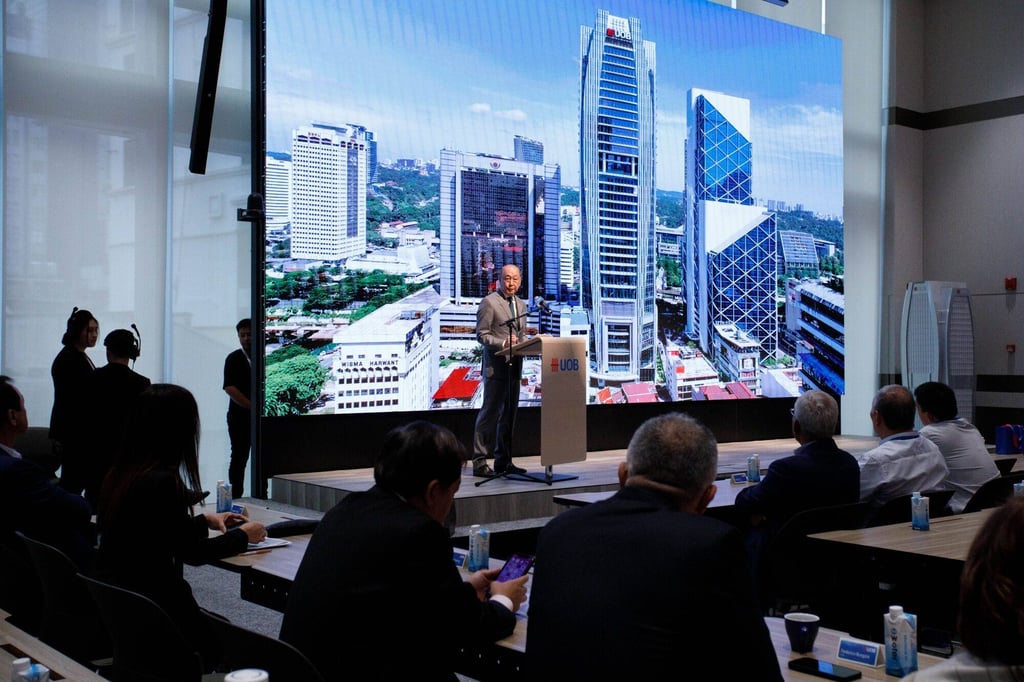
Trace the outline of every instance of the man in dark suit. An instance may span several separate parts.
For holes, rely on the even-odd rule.
[[[25,460],[13,446],[17,437],[26,431],[28,423],[23,397],[6,376],[0,376],[0,543],[18,549],[21,545],[14,533],[20,531],[30,537],[57,547],[67,554],[84,570],[91,570],[94,555],[95,531],[91,521],[92,511],[85,499],[56,485],[47,472],[35,464]]]
[[[856,459],[849,453],[839,448],[833,439],[838,421],[838,404],[832,396],[820,390],[804,392],[797,400],[792,411],[792,432],[799,445],[793,455],[773,461],[759,484],[740,491],[736,498],[734,509],[737,516],[750,524],[746,529],[746,543],[755,576],[760,572],[760,559],[765,547],[783,525],[795,514],[810,508],[854,503],[859,500],[860,469]]]
[[[649,419],[632,436],[625,461],[619,465],[620,491],[610,499],[556,515],[539,534],[530,603],[525,660],[531,680],[633,680],[666,679],[668,670],[692,680],[733,679],[768,681],[782,680],[774,649],[755,596],[740,532],[729,524],[701,515],[716,493],[717,443],[709,429],[685,414],[672,413]]]
[[[115,329],[103,339],[106,350],[107,364],[91,373],[85,383],[85,394],[89,402],[85,411],[88,417],[84,428],[88,436],[86,446],[89,451],[86,470],[85,495],[91,506],[96,509],[102,483],[113,462],[113,453],[120,447],[126,425],[138,397],[151,383],[150,379],[134,371],[130,366],[139,356],[140,346],[135,335],[127,329]]]
[[[504,582],[492,582],[500,569],[478,571],[463,578],[454,564],[450,537],[442,525],[460,485],[466,449],[448,429],[421,420],[393,430],[384,439],[374,471],[375,486],[368,491],[350,494],[324,516],[313,535],[290,590],[280,636],[303,652],[328,680],[453,680],[459,647],[467,643],[488,643],[509,635],[515,627],[515,614],[524,598],[527,576]]]
[[[762,481],[758,484],[740,491],[736,498],[735,507],[737,512],[749,518],[752,527],[776,530],[797,512],[816,507],[858,502],[860,470],[856,460],[852,455],[838,447],[833,438],[838,420],[838,405],[834,398],[823,391],[811,390],[802,394],[795,403],[792,418],[793,436],[800,445],[791,456],[779,459],[771,463]]]
[[[476,419],[473,446],[473,475],[483,477],[505,473],[525,473],[525,469],[515,466],[511,458],[511,443],[519,397],[519,386],[522,374],[522,356],[509,359],[495,355],[500,351],[519,342],[521,331],[525,324],[526,303],[515,295],[521,284],[520,269],[514,265],[505,265],[502,269],[502,279],[497,289],[481,299],[477,313],[477,337],[482,346],[483,403]],[[494,470],[487,463],[487,458],[494,456]]]

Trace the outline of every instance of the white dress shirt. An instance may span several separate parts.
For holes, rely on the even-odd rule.
[[[997,467],[985,444],[984,439],[975,426],[961,418],[957,418],[933,423],[922,427],[919,433],[938,446],[945,460],[949,472],[944,486],[955,491],[949,505],[955,513],[960,513],[966,504],[982,484],[1000,475]]]
[[[913,430],[892,435],[880,441],[877,447],[861,455],[858,461],[860,468],[860,498],[876,508],[891,499],[917,491],[941,488],[948,472],[943,456],[936,445]]]

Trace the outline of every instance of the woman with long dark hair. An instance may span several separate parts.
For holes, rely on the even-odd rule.
[[[104,482],[98,505],[99,545],[98,577],[149,597],[165,609],[202,656],[207,669],[218,663],[219,651],[183,573],[183,563],[197,565],[243,552],[249,542],[259,542],[267,537],[263,525],[231,512],[194,514],[193,500],[199,499],[201,488],[198,465],[200,425],[196,400],[186,388],[171,384],[154,384],[141,393],[112,467]],[[210,530],[227,531],[213,538],[207,535]]]
[[[49,436],[53,444],[54,457],[53,468],[61,467],[61,486],[70,492],[80,494],[85,486],[85,440],[83,436],[84,388],[87,379],[95,369],[95,365],[86,353],[87,349],[95,346],[98,338],[99,328],[98,322],[90,311],[75,307],[67,321],[66,329],[62,337],[62,347],[51,365],[51,373],[54,389],[54,397],[49,429]]]

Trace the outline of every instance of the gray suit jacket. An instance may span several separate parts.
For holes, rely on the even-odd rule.
[[[509,330],[505,323],[513,317],[509,305],[502,293],[496,291],[490,293],[481,300],[477,313],[477,337],[492,361],[496,353],[504,348],[509,338]],[[523,315],[527,310],[527,304],[520,298],[516,297],[516,308],[519,315]],[[526,325],[526,317],[521,317],[518,322],[519,329],[524,329]],[[521,332],[513,328],[513,333],[517,336],[522,336]]]

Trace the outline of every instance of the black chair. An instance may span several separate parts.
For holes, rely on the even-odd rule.
[[[978,489],[964,507],[963,512],[966,513],[999,506],[1009,497],[1013,494],[1014,483],[1024,481],[1024,472],[1016,472],[989,480]]]
[[[25,545],[42,587],[43,605],[39,636],[41,640],[77,661],[95,670],[110,667],[113,648],[94,601],[84,584],[78,579],[79,567],[62,551],[48,544],[28,537],[19,532],[17,534]]]
[[[1004,458],[995,459],[994,461],[1000,474],[1004,476],[1009,475],[1017,462],[1017,457],[1006,457]]]
[[[249,629],[207,612],[206,617],[219,638],[223,654],[222,667],[227,671],[248,668],[257,668],[267,672],[271,680],[301,680],[311,682],[321,682],[325,680],[308,658],[291,644]]]
[[[113,645],[113,679],[117,682],[197,682],[222,679],[222,675],[204,675],[200,654],[188,643],[177,626],[161,607],[146,596],[79,573],[77,577],[84,582],[94,600]]]
[[[811,608],[825,620],[828,609],[834,605],[838,607],[835,597],[837,567],[836,562],[830,561],[827,546],[807,539],[808,535],[826,531],[855,529],[862,527],[868,506],[865,501],[804,510],[791,517],[766,544],[759,562],[758,584],[763,605],[768,614],[780,614],[795,608]]]
[[[24,544],[13,535],[8,541],[0,541],[0,608],[9,614],[7,620],[22,630],[34,636],[38,636],[41,625],[44,600],[43,591]]]
[[[866,515],[864,527],[871,527],[901,523],[910,524],[912,519],[911,494],[905,494],[889,500],[876,510]],[[942,490],[933,489],[921,491],[921,495],[929,497],[929,517],[934,518],[949,515],[948,504],[954,493],[954,490]]]

